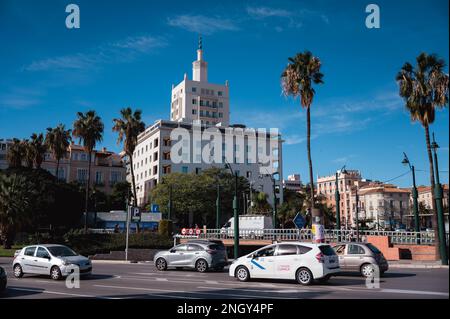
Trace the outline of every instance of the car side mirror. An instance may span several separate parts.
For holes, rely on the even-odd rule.
[[[168,252],[173,253],[177,252],[176,251],[175,249],[172,249]]]

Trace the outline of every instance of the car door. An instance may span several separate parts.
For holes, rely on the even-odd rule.
[[[184,258],[185,266],[190,266],[194,267],[196,259],[199,257],[204,250],[200,245],[192,244],[188,244],[187,250],[185,254],[185,260]]]
[[[250,261],[250,271],[251,277],[256,278],[273,278],[274,274],[275,265],[275,256],[276,244],[259,250],[254,253]]]
[[[345,255],[346,245],[344,244],[340,245],[337,245],[334,247],[333,248],[338,256],[339,260],[339,265],[341,269],[341,270],[345,270],[346,266],[346,260]]]
[[[181,244],[177,246],[176,246],[170,250],[168,255],[167,256],[168,265],[171,266],[178,266],[182,265],[185,258],[184,254],[187,252],[187,245],[185,244]]]
[[[34,261],[35,257],[34,257],[37,246],[31,246],[26,248],[25,249],[23,254],[20,258],[23,272],[28,273],[34,273],[35,269],[34,265]]]
[[[346,267],[348,270],[355,271],[359,271],[359,269],[362,263],[363,263],[365,251],[364,248],[357,244],[347,244],[347,250],[345,260]]]
[[[35,266],[36,272],[47,275],[50,274],[51,263],[50,260],[51,258],[49,253],[46,248],[42,247],[43,246],[38,246],[35,256]]]
[[[285,279],[295,279],[295,272],[298,268],[301,263],[302,256],[300,254],[298,250],[298,245],[288,244],[281,244],[277,247],[274,259],[275,259],[274,278]]]

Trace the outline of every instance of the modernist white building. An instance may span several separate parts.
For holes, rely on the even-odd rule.
[[[200,43],[197,53],[197,60],[193,62],[193,80],[188,80],[186,74],[183,81],[172,89],[171,120],[158,120],[139,135],[136,149],[133,155],[134,171],[139,205],[148,203],[150,190],[160,182],[165,174],[174,172],[187,173],[199,173],[206,168],[217,167],[224,168],[228,162],[233,170],[250,181],[254,190],[265,192],[268,196],[269,203],[273,203],[273,184],[270,175],[274,174],[276,184],[279,191],[277,195],[278,202],[282,203],[283,191],[281,186],[282,174],[282,141],[281,136],[277,131],[273,132],[251,129],[239,124],[229,125],[229,95],[228,84],[222,85],[212,84],[207,81],[207,64],[203,59],[203,51]]]

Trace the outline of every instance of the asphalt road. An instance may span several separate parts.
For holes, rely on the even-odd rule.
[[[380,281],[380,288],[367,288],[364,279],[355,274],[347,273],[331,278],[327,284],[316,284],[307,287],[301,286],[292,281],[262,280],[253,280],[246,283],[242,283],[228,276],[228,271],[218,272],[199,273],[189,270],[170,270],[163,272],[157,271],[152,263],[127,264],[115,263],[93,263],[93,276],[81,280],[80,288],[67,288],[64,281],[54,281],[45,276],[26,275],[20,279],[13,278],[11,267],[11,258],[0,258],[0,265],[8,271],[8,289],[0,298],[98,298],[107,299],[147,298],[200,299],[300,299],[331,298],[371,299],[375,298],[404,299],[416,298],[449,299],[449,269],[390,269]]]

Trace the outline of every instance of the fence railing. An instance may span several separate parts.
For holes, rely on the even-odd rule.
[[[292,240],[299,241],[312,241],[313,237],[311,229],[239,229],[239,237],[243,239],[288,241]],[[359,232],[359,240],[363,242],[367,240],[367,236],[388,236],[392,244],[411,244],[430,245],[434,244],[435,239],[434,232],[409,232],[365,230]],[[357,230],[337,230],[327,229],[325,232],[325,242],[333,242],[356,241],[358,237]],[[206,232],[202,231],[200,235],[193,237],[208,239],[234,239],[234,229],[206,229]],[[447,245],[449,241],[449,233],[446,233]],[[181,235],[177,237],[185,237]]]

